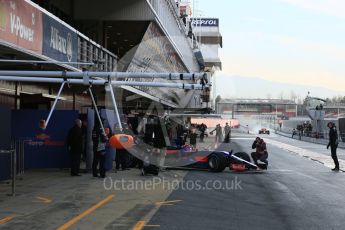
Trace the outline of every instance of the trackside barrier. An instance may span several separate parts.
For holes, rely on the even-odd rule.
[[[16,181],[17,177],[24,174],[25,166],[25,160],[24,162],[25,156],[25,142],[22,140],[14,140],[11,145],[11,149],[0,149],[0,154],[3,155],[9,155],[10,157],[10,167],[11,173],[10,171],[11,179],[11,194],[8,195],[15,196],[16,194]]]
[[[16,159],[17,165],[16,172],[17,177],[23,175],[25,171],[25,140],[16,140],[13,142],[15,147],[17,160]]]
[[[298,133],[296,134],[292,137],[292,133],[283,132],[281,131],[275,130],[275,133],[279,135],[291,138],[302,141],[316,144],[327,145],[329,141],[327,140],[329,139],[314,138],[312,137],[300,136]],[[340,137],[338,147],[339,148],[345,149],[345,143],[341,141]]]
[[[1,149],[0,152],[0,154],[10,155],[11,163],[11,194],[9,195],[15,196],[16,180],[16,151],[15,149],[7,150]]]

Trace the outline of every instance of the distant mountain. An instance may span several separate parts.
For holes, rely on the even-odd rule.
[[[340,95],[345,95],[345,91],[341,92],[321,87],[293,84],[281,83],[267,80],[255,77],[234,76],[229,76],[221,74],[216,74],[216,88],[217,94],[224,98],[234,97],[239,98],[266,98],[269,96],[272,98],[280,98],[283,91],[283,97],[290,100],[291,90],[298,96],[303,99],[309,91],[312,96],[324,98],[329,98]]]

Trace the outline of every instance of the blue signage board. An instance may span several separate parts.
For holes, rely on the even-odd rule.
[[[15,139],[20,140],[24,140],[25,146],[25,169],[36,168],[70,168],[70,159],[66,144],[66,139],[70,128],[74,126],[75,121],[78,117],[78,111],[54,111],[50,121],[46,130],[40,129],[40,120],[47,118],[49,111],[31,110],[17,110],[12,112],[12,134]]]
[[[45,14],[43,14],[43,46],[42,53],[46,56],[55,60],[63,62],[77,62],[78,52],[78,37],[75,31],[72,30],[63,24],[57,21]]]

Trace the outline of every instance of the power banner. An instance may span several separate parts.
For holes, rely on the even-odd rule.
[[[26,0],[0,0],[0,40],[11,43],[17,46],[34,52],[40,54],[42,53],[42,15],[41,11],[25,1]]]
[[[52,18],[47,15],[43,15],[43,55],[44,55],[58,61],[65,62],[76,62],[78,54],[78,38],[76,32],[68,28],[68,27]]]
[[[28,1],[26,0],[0,0],[0,40],[13,44],[13,45],[33,52],[37,54],[42,54],[57,61],[68,62],[73,62],[77,61],[78,51],[78,40],[77,33],[59,21],[42,12]]]

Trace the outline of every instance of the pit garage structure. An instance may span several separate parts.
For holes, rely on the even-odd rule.
[[[297,105],[294,101],[290,100],[272,99],[221,99],[217,104],[216,109],[218,114],[225,114],[232,115],[232,118],[235,118],[236,115],[273,115],[277,117],[281,117],[285,116],[288,117],[297,116]]]

